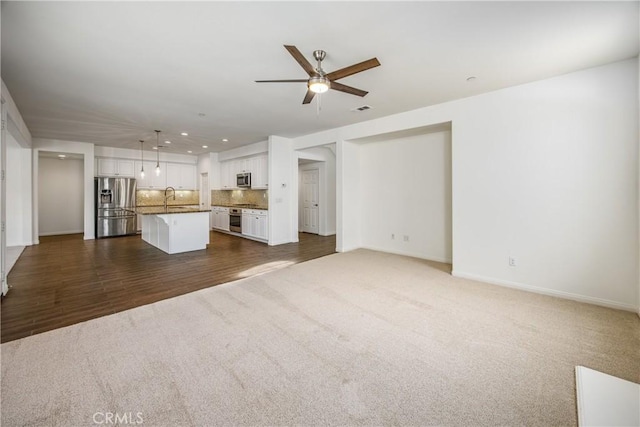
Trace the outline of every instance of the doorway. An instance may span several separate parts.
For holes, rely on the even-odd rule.
[[[84,155],[78,154],[57,152],[39,151],[38,156],[38,236],[46,236],[83,233],[84,229],[85,204],[84,189]]]
[[[299,216],[300,220],[299,227],[299,231],[314,234],[319,234],[319,168],[300,170],[299,205]]]

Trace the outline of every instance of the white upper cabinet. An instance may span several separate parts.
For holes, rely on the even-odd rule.
[[[237,189],[236,175],[240,173],[251,173],[251,188],[256,189],[268,189],[268,154],[261,155],[238,159],[220,162],[220,184],[219,189]]]
[[[235,166],[234,168],[236,174],[241,173],[250,173],[252,172],[253,162],[253,157],[249,157],[251,158],[246,158],[238,159],[233,161]]]
[[[178,190],[193,190],[197,189],[196,169],[195,165],[171,163],[167,163],[166,174],[167,179],[166,183],[168,187],[172,187]]]
[[[232,168],[233,161],[220,162],[220,189],[227,190],[231,189],[236,188],[236,173],[233,167]]]
[[[166,162],[161,162],[159,163],[161,171],[160,175],[156,175],[156,168],[157,162],[151,161],[143,161],[145,162],[135,161],[135,171],[137,182],[137,189],[166,189],[167,176],[166,169],[167,171]],[[144,164],[145,177],[141,179],[140,174],[142,164]]]
[[[135,178],[138,189],[164,189],[169,186],[173,187],[177,190],[198,190],[197,169],[196,165],[166,162],[159,162],[150,160],[145,162],[124,159],[108,158],[97,158],[97,171],[96,176],[123,177]],[[156,176],[156,165],[160,165],[160,174]],[[139,175],[144,165],[144,179]]]
[[[259,189],[268,189],[268,157],[266,154],[255,157],[252,173],[252,188]]]
[[[122,177],[127,177],[131,178],[135,177],[134,162],[133,160],[129,160],[108,158],[97,158],[97,176]]]

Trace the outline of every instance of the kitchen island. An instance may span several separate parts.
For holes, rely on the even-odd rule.
[[[197,208],[170,206],[166,208],[162,206],[140,207],[135,211],[142,216],[142,239],[151,245],[169,254],[173,254],[205,249],[209,241],[209,210]]]

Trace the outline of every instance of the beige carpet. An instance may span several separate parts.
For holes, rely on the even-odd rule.
[[[349,253],[332,255],[267,274],[216,287],[2,345],[2,422],[3,426],[44,425],[73,426],[105,425],[105,414],[151,426],[276,425],[576,425],[575,365],[583,365],[636,383],[640,377],[640,319],[634,314],[450,277],[446,265],[359,249]]]

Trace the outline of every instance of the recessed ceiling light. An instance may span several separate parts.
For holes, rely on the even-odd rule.
[[[189,153],[192,153],[192,151],[190,150],[186,151]]]
[[[202,148],[206,148],[205,149],[209,147],[207,145],[203,145]]]
[[[223,138],[222,141],[223,142],[228,142],[228,139],[227,138]]]
[[[159,148],[156,146],[154,146],[153,149],[156,150]]]
[[[62,159],[66,158],[66,155],[62,154],[60,154],[59,153],[58,158]]]
[[[171,141],[166,140],[165,143],[170,144],[171,144]]]
[[[184,136],[188,136],[188,133],[186,132],[182,132],[181,135]]]

